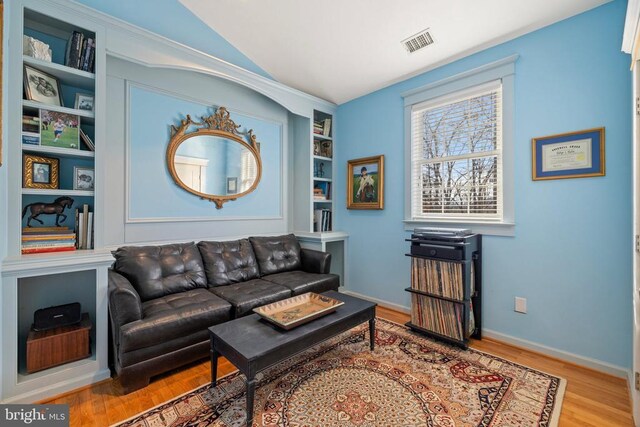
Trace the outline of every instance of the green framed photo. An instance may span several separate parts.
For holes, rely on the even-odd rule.
[[[80,116],[65,113],[41,109],[40,112],[40,145],[45,146],[73,149],[79,149],[79,136]]]

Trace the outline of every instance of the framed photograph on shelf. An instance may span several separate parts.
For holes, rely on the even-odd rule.
[[[603,127],[537,138],[532,138],[532,180],[545,180],[605,176],[605,131]]]
[[[74,107],[76,109],[88,111],[93,111],[94,100],[94,96],[90,95],[77,93],[75,98],[75,102]]]
[[[347,209],[377,209],[379,210],[384,208],[384,155],[356,159],[348,161],[348,166]]]
[[[60,84],[57,78],[53,76],[27,65],[24,65],[24,87],[27,100],[35,101],[46,105],[57,106],[63,106],[60,87]]]
[[[43,146],[49,146],[63,148],[79,149],[79,128],[80,120],[79,116],[66,113],[52,111],[41,109],[40,114],[41,131],[40,132],[40,144]]]
[[[59,159],[27,154],[23,154],[23,188],[51,189],[55,189],[59,188]]]
[[[73,190],[81,190],[94,191],[94,169],[76,166],[74,167],[74,171]]]
[[[237,194],[238,190],[238,178],[236,177],[227,177],[227,194]]]

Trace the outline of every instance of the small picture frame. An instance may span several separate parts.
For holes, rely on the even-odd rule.
[[[228,177],[227,180],[227,194],[237,194],[238,190],[238,184],[237,186],[238,178],[236,177]]]
[[[24,65],[24,88],[27,100],[34,101],[47,105],[56,106],[63,106],[60,83],[58,79],[55,77],[32,67],[28,65]]]
[[[95,177],[94,173],[94,169],[76,166],[74,168],[74,172],[73,189],[76,190],[93,191],[95,187],[94,185]]]
[[[605,176],[605,131],[603,127],[536,138],[532,138],[532,180],[548,180]]]
[[[380,210],[384,208],[384,155],[370,157],[351,160],[348,161],[348,166],[347,209],[363,209]]]
[[[62,148],[75,149],[79,149],[79,135],[80,117],[76,115],[42,109],[40,111],[40,145]]]
[[[59,188],[59,159],[27,154],[23,154],[23,188],[48,189],[55,189]]]
[[[74,108],[79,110],[88,111],[93,111],[94,101],[94,96],[85,94],[77,93],[75,99]]]

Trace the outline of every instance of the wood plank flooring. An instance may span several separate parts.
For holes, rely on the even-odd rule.
[[[474,341],[471,346],[476,349],[565,378],[568,382],[563,403],[559,426],[564,427],[586,427],[633,426],[630,403],[627,385],[625,380],[493,340],[486,338],[480,341]],[[70,405],[70,426],[107,426],[126,419],[200,386],[210,381],[210,369],[208,360],[204,360],[154,378],[149,386],[124,396],[117,380],[108,380],[40,403],[65,403]],[[377,316],[399,323],[408,322],[408,315],[385,308],[378,308]],[[222,358],[218,368],[218,375],[222,376],[235,370],[234,366]]]

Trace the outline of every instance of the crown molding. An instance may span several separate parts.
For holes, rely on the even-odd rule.
[[[632,55],[634,48],[638,26],[640,19],[640,0],[628,0],[623,36],[621,51]]]

